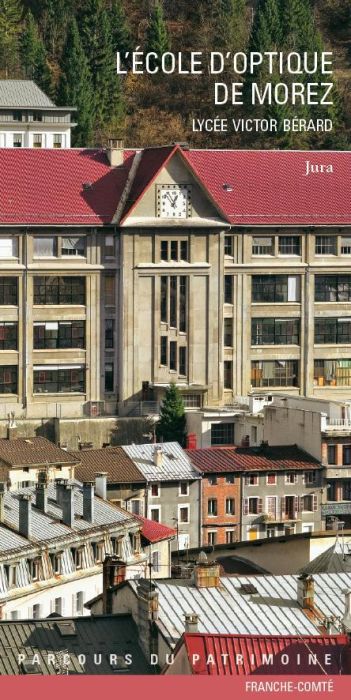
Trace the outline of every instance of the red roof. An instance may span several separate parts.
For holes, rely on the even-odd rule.
[[[123,165],[112,169],[104,151],[89,149],[0,149],[0,172],[4,174],[0,181],[0,224],[103,225],[111,222],[123,191],[131,163],[131,159],[127,159]],[[88,189],[84,189],[84,183],[92,184]]]
[[[340,673],[350,673],[351,669],[350,660],[351,649],[349,640],[347,635],[303,636],[265,636],[210,634],[191,634],[185,633],[183,637],[192,672],[198,675],[249,675],[254,674],[295,675],[299,674],[308,675],[336,675]],[[318,663],[316,665],[309,663],[310,654],[316,656]],[[330,654],[331,663],[326,665],[325,654]],[[268,663],[270,653],[272,657],[273,663]],[[286,657],[290,661],[285,665]]]
[[[162,168],[166,166],[171,157],[175,151],[179,150],[179,146],[167,146],[163,147],[148,148],[140,152],[140,159],[131,187],[130,191],[126,200],[122,222],[131,212],[134,208],[144,192],[152,183]],[[126,152],[126,157],[133,157],[133,152]]]
[[[351,223],[351,156],[349,152],[270,151],[210,150],[192,150],[183,153],[233,225],[304,225],[331,224],[338,225]],[[310,161],[314,165],[332,165],[333,173],[312,173],[306,177],[306,161]],[[230,185],[230,191],[224,185]]]
[[[155,521],[147,519],[139,515],[134,515],[142,524],[141,535],[151,543],[158,542],[176,536],[176,530],[175,530]]]
[[[215,447],[191,449],[185,451],[196,468],[205,473],[220,473],[240,471],[263,471],[316,469],[321,467],[321,463],[307,453],[300,449],[295,445],[287,446],[243,447]]]

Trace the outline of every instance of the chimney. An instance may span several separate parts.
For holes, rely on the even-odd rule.
[[[95,474],[95,494],[104,500],[107,500],[107,472],[99,472]]]
[[[143,650],[147,657],[158,651],[155,645],[157,642],[153,636],[152,631],[153,621],[158,620],[159,602],[159,594],[154,583],[146,579],[138,579],[137,584],[138,607],[137,614],[137,624],[139,631],[139,637]]]
[[[199,615],[197,614],[192,613],[188,614],[185,614],[185,632],[188,633],[198,633],[198,631]]]
[[[103,614],[113,614],[113,588],[123,582],[126,578],[126,564],[120,557],[113,555],[106,555],[103,564]]]
[[[6,438],[10,440],[17,437],[17,425],[15,421],[15,414],[12,410],[12,412],[8,414],[7,436],[8,437]]]
[[[38,476],[38,482],[36,485],[36,507],[45,514],[47,511],[47,500],[48,496],[47,495],[48,475],[46,470],[40,470]]]
[[[162,467],[163,459],[163,452],[161,444],[154,447],[153,456],[153,461],[155,465],[155,466],[160,468]]]
[[[188,433],[186,439],[186,448],[191,450],[192,449],[196,449],[197,447],[197,437],[195,433]]]
[[[56,500],[59,505],[62,505],[62,496],[64,487],[68,484],[68,480],[66,479],[61,478],[57,478],[55,479],[56,493]]]
[[[62,508],[62,519],[64,524],[71,528],[74,526],[74,488],[72,484],[65,484],[61,485],[61,500],[60,504]]]
[[[220,587],[220,565],[216,562],[208,562],[206,552],[201,552],[198,560],[194,569],[194,580],[196,588],[201,588]]]
[[[0,523],[4,523],[5,518],[4,499],[6,488],[6,483],[4,482],[0,482]]]
[[[342,623],[346,633],[351,633],[351,590],[346,590],[345,593],[345,608],[344,615],[342,619]]]
[[[106,150],[107,156],[111,167],[116,167],[120,166],[124,164],[124,144],[123,140],[117,139],[109,139],[108,147]]]
[[[31,495],[27,494],[19,494],[19,533],[25,537],[29,539],[31,538],[31,522],[32,518],[31,503]]]
[[[83,482],[83,519],[91,523],[95,522],[94,521],[94,497],[95,491],[94,486],[95,482],[90,481],[88,482]]]
[[[303,574],[297,578],[297,601],[302,608],[307,609],[314,609],[314,580],[312,575]]]

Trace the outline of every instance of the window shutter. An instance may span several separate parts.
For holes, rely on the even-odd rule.
[[[299,497],[297,496],[295,496],[294,503],[294,514],[296,514],[298,512],[299,508]]]
[[[284,518],[285,516],[285,496],[282,496],[281,499],[281,517]]]
[[[126,500],[125,503],[126,510],[129,512],[132,512],[132,505],[131,500]]]
[[[248,515],[249,509],[249,505],[248,498],[244,498],[243,505],[243,513],[244,515]]]
[[[76,594],[72,594],[72,616],[75,616],[76,614]]]
[[[313,510],[315,513],[318,509],[318,497],[315,493],[313,496]]]
[[[258,500],[258,513],[261,514],[263,510],[263,500],[264,499],[260,498]]]
[[[52,599],[50,602],[50,613],[54,613],[55,611],[55,599]]]
[[[299,512],[302,512],[304,508],[304,496],[300,496],[299,498],[298,509]]]

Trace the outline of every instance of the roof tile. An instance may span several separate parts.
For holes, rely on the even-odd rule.
[[[218,472],[265,471],[287,470],[288,469],[297,470],[316,469],[321,467],[321,463],[295,445],[283,446],[253,447],[246,448],[242,447],[216,447],[192,449],[185,450],[193,463],[200,471],[205,473]]]

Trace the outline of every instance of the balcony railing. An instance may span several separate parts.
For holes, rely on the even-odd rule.
[[[336,431],[351,432],[351,419],[335,419],[325,418],[324,421],[322,417],[322,422],[321,427],[324,432],[332,431]]]

